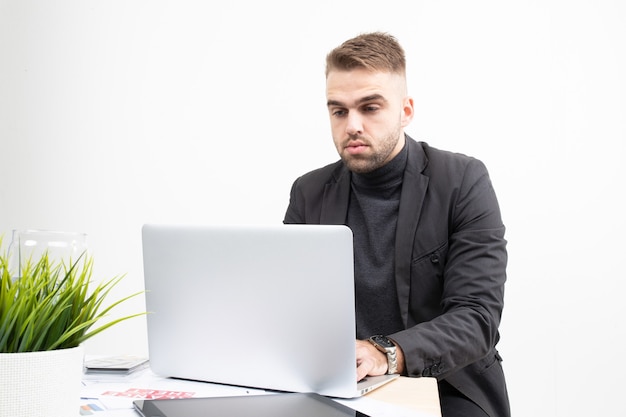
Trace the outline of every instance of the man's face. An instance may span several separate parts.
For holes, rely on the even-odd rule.
[[[330,71],[326,80],[326,92],[333,139],[340,157],[351,171],[358,173],[370,172],[384,165],[399,153],[404,145],[404,128],[413,118],[413,100],[406,96],[405,80],[401,75],[384,72],[373,72],[362,69],[347,71]]]

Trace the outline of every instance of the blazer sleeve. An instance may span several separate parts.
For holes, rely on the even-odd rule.
[[[410,268],[409,321],[405,330],[389,336],[399,344],[404,352],[406,369],[409,376],[432,376],[442,379],[471,364],[494,361],[486,358],[498,357],[495,346],[499,338],[498,329],[502,313],[507,259],[505,231],[495,193],[486,168],[479,160],[466,157],[452,157],[438,162],[439,155],[431,155],[429,167],[424,173],[429,176],[429,185],[422,205],[415,237]]]

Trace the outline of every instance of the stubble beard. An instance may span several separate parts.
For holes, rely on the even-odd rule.
[[[389,133],[383,140],[377,141],[379,148],[375,149],[371,148],[374,152],[368,155],[348,155],[344,149],[340,155],[342,160],[349,170],[358,174],[367,174],[383,166],[389,161],[389,157],[393,152],[399,140],[401,133],[401,128],[399,125],[395,130]],[[350,137],[351,140],[360,139],[365,141],[371,145],[371,141],[358,136]]]

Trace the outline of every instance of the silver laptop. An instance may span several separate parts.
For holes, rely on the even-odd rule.
[[[311,392],[336,398],[352,398],[363,394],[387,382],[396,376],[369,377],[356,384],[355,327],[352,234],[348,227],[325,225],[207,226],[145,224],[142,230],[144,270],[150,364],[154,372],[163,376],[290,392]]]

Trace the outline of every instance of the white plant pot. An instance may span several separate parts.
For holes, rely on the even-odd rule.
[[[77,417],[80,413],[80,395],[84,356],[83,346],[79,347],[49,351],[20,353],[0,353],[0,417]]]

